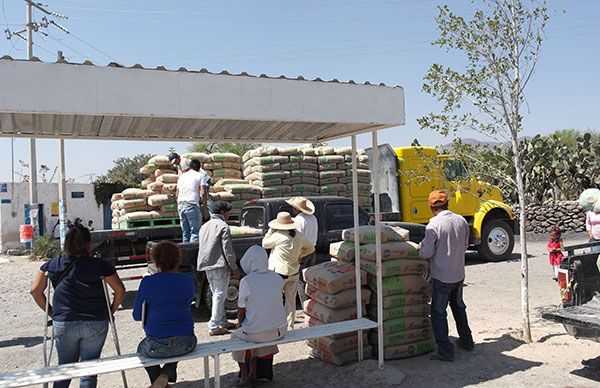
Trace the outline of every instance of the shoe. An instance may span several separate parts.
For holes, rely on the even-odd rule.
[[[252,380],[245,380],[241,378],[239,378],[236,383],[235,386],[238,387],[253,387],[253,383]]]
[[[435,353],[430,356],[431,361],[432,360],[434,360],[446,362],[453,362],[454,359],[452,358],[448,358],[442,357],[439,353]]]
[[[221,325],[221,328],[224,328],[228,330],[232,330],[237,328],[236,324],[234,323],[228,322],[225,324]]]
[[[469,351],[473,351],[474,349],[474,344],[468,345],[467,345],[459,339],[459,340],[456,341],[456,346],[464,350]]]
[[[215,330],[210,330],[209,332],[209,336],[217,336],[221,335],[230,334],[230,331],[227,329],[223,327],[221,327]]]
[[[163,388],[168,386],[168,376],[165,374],[160,374],[156,380],[154,381],[150,387],[151,388]]]
[[[559,280],[555,277],[553,277],[553,280],[556,282]]]

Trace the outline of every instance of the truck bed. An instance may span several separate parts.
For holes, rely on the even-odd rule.
[[[593,340],[600,343],[600,303],[594,300],[584,305],[564,308],[542,314],[542,318],[558,323],[562,323],[569,334],[577,338]]]

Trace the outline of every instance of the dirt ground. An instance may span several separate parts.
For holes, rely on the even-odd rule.
[[[468,253],[465,295],[470,324],[477,345],[474,352],[457,351],[454,363],[445,363],[430,360],[428,355],[403,360],[387,361],[384,370],[378,370],[375,359],[339,367],[308,358],[307,346],[301,342],[280,347],[280,354],[275,357],[275,382],[263,386],[308,387],[336,386],[355,387],[373,386],[388,387],[401,385],[451,387],[479,385],[521,387],[539,386],[560,387],[599,387],[600,376],[584,368],[580,361],[600,357],[600,344],[576,339],[566,334],[562,326],[541,319],[541,311],[557,306],[559,302],[558,287],[551,277],[543,236],[533,237],[529,244],[530,260],[530,301],[534,343],[526,344],[520,340],[521,315],[520,310],[520,268],[518,248],[511,261],[496,263],[480,262],[476,253]],[[5,372],[42,366],[43,312],[36,307],[28,292],[31,281],[40,263],[31,263],[24,259],[11,258],[10,262],[0,263],[0,371]],[[143,336],[141,325],[131,319],[131,308],[137,284],[128,282],[128,294],[124,306],[117,312],[116,317],[123,352],[133,352]],[[178,387],[201,387],[203,373],[201,360],[180,362]],[[227,386],[234,384],[237,368],[229,355],[221,357],[222,385]],[[126,372],[131,388],[148,386],[145,371],[139,369]],[[121,387],[120,375],[116,373],[99,376],[99,387]],[[206,324],[207,313],[197,315],[196,333],[200,342],[208,340]],[[109,336],[103,352],[104,356],[116,354]],[[582,236],[565,236],[565,244],[584,242]],[[456,336],[456,331],[451,328],[451,336]]]

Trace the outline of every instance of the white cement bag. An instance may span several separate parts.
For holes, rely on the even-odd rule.
[[[191,160],[197,160],[202,163],[207,163],[211,161],[211,157],[208,154],[200,152],[189,152],[191,153],[186,153],[181,155],[182,158],[190,159]]]
[[[318,319],[323,322],[328,323],[340,322],[357,318],[357,308],[353,307],[333,309],[318,303],[314,300],[309,299],[305,301],[303,306],[305,314]],[[364,306],[362,306],[363,311],[363,315],[366,310]]]
[[[351,307],[356,305],[356,291],[354,288],[341,291],[337,293],[333,294],[322,291],[308,284],[307,283],[305,291],[307,296],[311,299],[325,306],[333,309],[337,309]],[[363,305],[368,304],[372,292],[367,288],[361,288],[361,300]]]
[[[154,194],[152,191],[148,190],[141,189],[135,188],[128,188],[123,191],[122,194],[123,199],[129,200],[130,199],[144,199],[148,197],[150,195]]]
[[[342,233],[342,239],[346,241],[356,241],[356,231],[358,230],[359,239],[358,239],[361,244],[374,244],[376,241],[376,229],[374,225],[368,225],[364,226],[359,226],[358,229],[354,228],[345,229]],[[384,243],[392,241],[408,241],[410,236],[408,230],[398,227],[393,228],[387,225],[381,225],[381,242]]]
[[[354,266],[348,263],[330,261],[332,262],[325,262],[309,268],[304,271],[304,276],[305,282],[320,290],[334,294],[341,291],[355,287],[356,279]],[[361,270],[361,277],[360,281],[362,285],[366,284],[366,273]]]
[[[148,198],[148,205],[156,207],[164,205],[168,203],[175,203],[175,197],[169,194],[157,194],[149,197]]]
[[[153,164],[157,166],[172,166],[172,164],[169,160],[168,156],[164,155],[157,155],[149,159],[148,164]]]
[[[167,173],[168,174],[164,174],[157,177],[157,182],[161,182],[166,184],[173,183],[177,183],[179,177],[177,174]]]

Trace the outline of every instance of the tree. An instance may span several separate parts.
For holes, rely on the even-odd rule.
[[[510,144],[514,174],[511,178],[516,185],[520,207],[521,283],[521,305],[523,324],[523,340],[531,343],[531,335],[529,311],[527,242],[525,231],[525,208],[526,204],[523,174],[523,161],[518,137],[523,128],[522,106],[525,102],[525,90],[535,71],[548,18],[546,1],[542,0],[482,0],[483,9],[477,9],[469,20],[452,12],[448,6],[441,6],[436,21],[441,36],[432,44],[448,50],[454,50],[464,55],[464,68],[462,72],[439,64],[433,64],[424,78],[423,90],[437,98],[442,104],[441,112],[427,115],[417,120],[422,128],[430,128],[443,134],[457,137],[457,131],[471,130],[490,138],[497,142]]]
[[[130,187],[138,187],[142,181],[147,177],[140,173],[140,168],[147,164],[148,160],[154,156],[150,154],[138,154],[131,158],[127,157],[120,157],[114,160],[114,166],[108,170],[106,174],[98,177],[97,182],[121,184]]]
[[[262,144],[258,143],[230,142],[218,142],[206,143],[198,142],[187,148],[191,152],[200,152],[211,153],[224,152],[233,153],[242,156],[246,152],[253,149],[261,146]]]

